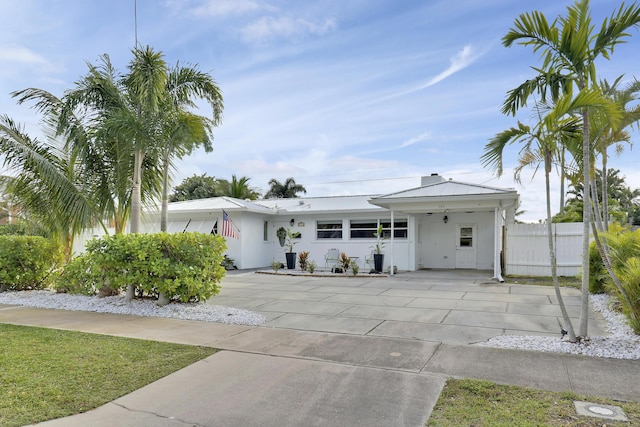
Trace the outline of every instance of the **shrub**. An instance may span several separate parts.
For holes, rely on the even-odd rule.
[[[66,292],[74,294],[79,294],[91,296],[95,295],[103,283],[97,283],[96,278],[92,273],[92,262],[93,258],[89,255],[80,255],[72,260],[60,271],[53,278],[53,287],[60,292]]]
[[[640,257],[633,257],[628,259],[625,265],[617,271],[618,276],[629,301],[626,300],[615,286],[611,286],[611,290],[618,298],[623,313],[628,318],[630,326],[636,334],[640,334]]]
[[[225,269],[221,265],[226,247],[224,237],[198,233],[180,233],[176,234],[158,233],[156,234],[135,234],[106,236],[89,242],[86,247],[87,254],[72,261],[65,269],[57,286],[84,293],[94,293],[104,285],[116,290],[125,290],[128,284],[134,285],[142,295],[157,295],[161,292],[171,299],[178,299],[184,302],[205,300],[219,292],[219,281],[225,274]]]
[[[300,267],[302,271],[306,271],[308,267],[308,260],[309,252],[307,251],[303,251],[298,254],[299,262]]]
[[[279,269],[281,269],[283,266],[281,262],[279,261],[275,261],[274,259],[271,264],[272,269],[277,273]]]
[[[359,267],[356,261],[351,261],[350,263],[350,267],[353,275],[355,276],[357,275],[359,271]]]
[[[52,242],[40,236],[0,236],[0,290],[28,290],[45,288],[48,284],[51,271],[61,259],[61,254],[56,245]]]
[[[340,255],[339,261],[339,265],[341,266],[342,271],[346,273],[350,267],[351,261],[351,260],[343,251]]]
[[[315,271],[317,267],[317,266],[316,262],[312,260],[308,262],[308,268],[309,272],[313,274]]]

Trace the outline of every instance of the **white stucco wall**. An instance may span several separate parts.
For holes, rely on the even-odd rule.
[[[368,213],[364,214],[350,214],[341,213],[337,214],[304,215],[298,214],[287,217],[277,217],[270,221],[270,238],[273,242],[271,256],[273,260],[280,260],[284,265],[285,261],[285,248],[280,246],[275,231],[281,226],[289,228],[294,232],[300,232],[302,236],[294,247],[294,252],[310,251],[309,260],[315,261],[319,269],[325,269],[325,255],[329,249],[335,248],[351,257],[358,257],[358,263],[363,272],[371,267],[365,264],[365,259],[371,252],[376,241],[373,236],[369,239],[351,239],[349,231],[350,219],[356,219],[360,220],[367,219],[390,219],[389,215],[382,216]],[[342,220],[342,239],[316,239],[316,220]],[[400,271],[409,269],[408,239],[395,239],[393,244],[394,256],[394,262]],[[391,241],[387,239],[383,250],[385,254],[384,265],[385,270],[391,263]],[[290,226],[290,219],[294,219],[294,227]]]
[[[443,219],[445,215],[441,213],[429,215],[425,214],[416,216],[418,242],[416,246],[416,268],[452,269],[456,268],[456,245],[458,237],[458,226],[462,225],[469,226],[475,226],[475,242],[477,269],[492,269],[494,253],[494,212],[453,213],[447,213],[448,222],[444,223]]]

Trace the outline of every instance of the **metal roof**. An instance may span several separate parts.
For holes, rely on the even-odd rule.
[[[223,209],[227,211],[243,211],[271,215],[339,213],[344,212],[354,213],[373,212],[394,208],[400,208],[408,211],[412,211],[435,208],[431,204],[445,202],[453,202],[457,206],[447,206],[446,208],[464,209],[472,205],[477,209],[481,207],[486,209],[495,205],[504,205],[503,201],[514,202],[518,196],[515,190],[461,182],[449,180],[384,195],[365,195],[253,200],[245,200],[228,197],[220,197],[169,203],[169,211],[173,213],[184,213],[214,211]]]
[[[410,189],[373,198],[376,199],[412,198],[433,197],[450,197],[476,195],[498,195],[510,193],[515,193],[514,189],[499,188],[476,184],[466,183],[449,180],[411,189]]]

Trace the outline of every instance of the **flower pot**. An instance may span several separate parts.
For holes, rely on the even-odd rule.
[[[287,269],[291,269],[291,270],[295,269],[296,259],[296,253],[294,252],[289,252],[285,253],[287,265]]]
[[[374,260],[374,267],[375,271],[380,272],[381,274],[383,267],[384,254],[373,254]]]

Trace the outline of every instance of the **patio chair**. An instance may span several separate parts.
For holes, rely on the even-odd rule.
[[[340,255],[340,251],[335,248],[331,248],[333,249],[329,249],[325,255],[325,267],[332,268],[334,268],[338,263]]]
[[[369,265],[371,269],[374,269],[375,268],[374,257],[374,251],[372,250],[369,254],[365,256],[364,262],[365,266],[368,265]]]

